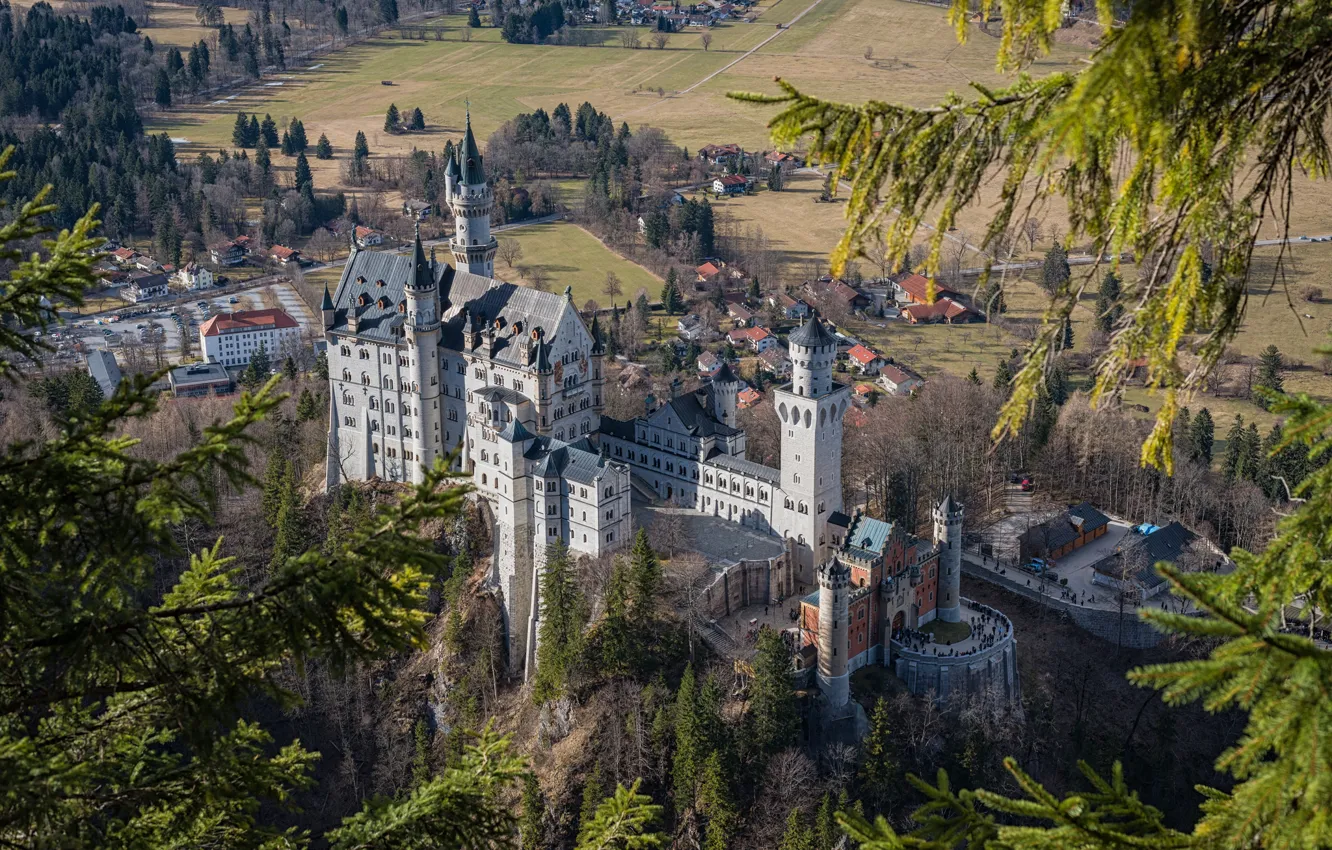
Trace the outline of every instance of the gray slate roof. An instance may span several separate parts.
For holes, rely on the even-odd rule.
[[[836,344],[836,339],[823,324],[816,314],[811,314],[806,322],[788,336],[788,344],[808,347],[816,347]]]
[[[122,374],[115,357],[113,353],[105,350],[95,349],[88,352],[87,359],[87,366],[90,374],[101,389],[103,396],[110,399],[122,380]]]
[[[541,477],[562,477],[582,484],[595,484],[609,462],[584,438],[571,443],[544,436],[534,438],[524,456],[536,461],[533,470],[534,474]]]
[[[501,318],[504,326],[497,335],[494,360],[516,366],[538,365],[543,371],[550,369],[549,355],[554,334],[570,305],[565,297],[457,270],[440,261],[425,273],[432,276],[439,291],[444,320],[440,344],[454,351],[464,351],[464,333],[469,319],[486,328]],[[406,283],[413,278],[419,258],[383,251],[358,250],[348,259],[334,297],[335,315],[331,331],[351,334],[348,317],[354,311],[360,320],[354,336],[372,341],[397,343],[395,331],[407,318],[396,307],[406,297]],[[531,331],[540,328],[545,335],[540,343],[530,343],[525,357],[521,350]],[[357,306],[357,297],[363,292],[371,299],[367,306]],[[521,336],[512,333],[513,323],[521,323]],[[386,299],[386,306],[379,307],[380,298]]]
[[[716,388],[710,383],[696,391],[682,394],[671,399],[667,404],[683,426],[684,431],[692,436],[704,437],[717,435],[725,437],[737,434],[737,430],[717,420],[712,413],[712,398]]]
[[[756,462],[734,456],[717,453],[709,458],[708,462],[718,467],[766,481],[774,485],[778,484],[780,480],[780,470],[762,465]]]

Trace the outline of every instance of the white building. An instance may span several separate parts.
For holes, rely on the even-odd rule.
[[[563,540],[575,554],[595,557],[626,544],[631,533],[629,469],[599,454],[590,439],[598,427],[603,403],[602,348],[580,318],[571,298],[491,279],[496,244],[489,231],[491,196],[469,123],[459,157],[446,165],[446,191],[458,227],[451,247],[457,269],[426,255],[418,231],[412,255],[353,250],[334,294],[326,294],[321,310],[328,350],[330,380],[329,487],[346,480],[421,481],[424,469],[457,450],[456,466],[472,473],[476,490],[494,520],[493,580],[503,597],[510,664],[531,670],[537,626],[536,581],[549,546]]]
[[[135,271],[131,273],[130,283],[121,290],[122,297],[134,303],[138,303],[167,296],[169,291],[169,281],[165,274],[158,272]]]
[[[196,262],[191,262],[180,269],[176,275],[178,281],[192,290],[205,289],[214,286],[215,280],[212,271]]]
[[[217,314],[206,321],[199,329],[200,349],[205,360],[228,367],[242,367],[248,364],[261,345],[275,363],[282,353],[300,345],[300,327],[298,322],[282,309],[256,310]]]
[[[765,466],[746,459],[746,434],[736,427],[736,405],[741,382],[725,364],[700,390],[675,397],[647,416],[626,422],[602,417],[601,441],[611,459],[630,462],[636,475],[662,499],[790,540],[798,568],[809,569],[822,562],[836,541],[826,528],[829,517],[842,508],[841,484],[842,418],[849,405],[850,389],[832,381],[832,367],[836,357],[836,340],[816,316],[789,336],[793,381],[775,390],[774,401],[782,427],[781,470]]]

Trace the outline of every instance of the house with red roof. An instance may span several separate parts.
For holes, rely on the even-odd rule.
[[[926,304],[930,303],[928,292],[930,281],[923,275],[911,273],[895,283],[895,300],[900,303],[917,304]],[[955,300],[960,297],[958,293],[935,282],[935,300],[946,297]]]
[[[742,175],[734,174],[728,174],[715,177],[712,188],[715,195],[720,196],[741,195],[747,193],[750,183],[750,179]]]
[[[239,311],[232,313],[220,313],[207,320],[199,329],[200,349],[206,361],[229,367],[247,367],[251,358],[262,346],[274,364],[279,363],[284,351],[300,346],[300,325],[291,315],[280,309],[266,309],[254,311]]]
[[[857,344],[847,351],[848,358],[860,368],[862,374],[871,375],[877,375],[886,362],[880,355],[862,344]]]
[[[361,225],[357,225],[354,229],[354,238],[357,246],[361,248],[366,248],[383,244],[383,238],[382,234],[371,228]]]
[[[720,145],[708,144],[701,147],[698,152],[699,158],[715,166],[735,166],[743,154],[743,149],[737,144],[729,143]]]
[[[752,325],[756,317],[754,313],[741,303],[727,302],[727,314],[735,323],[737,327],[748,327]]]
[[[301,259],[300,251],[281,245],[276,245],[271,246],[268,253],[271,258],[284,265],[299,263]]]
[[[739,393],[737,397],[738,401],[738,408],[745,409],[752,407],[757,404],[762,400],[762,395],[757,391],[752,388],[746,388]]]
[[[902,316],[912,324],[925,324],[934,323],[957,324],[969,323],[978,319],[978,315],[962,304],[949,298],[940,298],[932,304],[912,304],[902,309]]]
[[[139,255],[134,249],[127,247],[121,247],[112,252],[112,257],[119,263],[123,265],[132,265]]]
[[[879,385],[891,395],[907,395],[924,384],[920,377],[897,365],[885,365],[880,371],[878,381]]]
[[[706,261],[695,268],[698,282],[705,282],[709,281],[722,272],[718,264],[712,261]]]
[[[768,329],[761,327],[732,329],[728,334],[728,338],[732,344],[738,347],[743,345],[760,354],[769,348],[779,344],[777,339]]]

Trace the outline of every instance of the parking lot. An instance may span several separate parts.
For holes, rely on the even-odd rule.
[[[125,309],[110,316],[73,321],[52,332],[49,338],[57,346],[56,361],[77,359],[82,350],[103,349],[119,352],[135,347],[151,351],[154,357],[159,348],[165,360],[174,363],[182,361],[181,338],[184,333],[190,336],[190,360],[199,356],[198,336],[200,325],[217,313],[280,308],[292,315],[307,333],[319,334],[321,330],[312,312],[300,296],[288,283],[276,283],[243,292],[211,296],[200,293],[198,300],[185,304],[126,304]]]

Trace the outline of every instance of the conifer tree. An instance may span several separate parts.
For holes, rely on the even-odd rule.
[[[242,149],[248,147],[249,129],[248,117],[242,112],[238,112],[236,118],[232,133],[232,143],[235,148]]]
[[[820,850],[835,850],[835,846],[839,837],[839,831],[835,818],[835,811],[833,798],[829,792],[825,791],[815,818],[816,840],[816,847]],[[844,786],[841,791],[843,798],[840,808],[845,810],[845,799],[846,791]]]
[[[271,115],[266,114],[259,125],[260,129],[260,137],[268,148],[276,148],[279,144],[279,140],[276,122],[272,119]]]
[[[330,142],[325,134],[321,133],[316,146],[316,158],[322,160],[327,160],[333,158],[333,149]]]
[[[355,137],[354,143],[353,154],[354,158],[359,159],[367,158],[370,154],[366,137],[363,131],[358,131]]]
[[[1244,477],[1244,463],[1247,457],[1245,446],[1246,441],[1243,416],[1237,413],[1226,437],[1226,446],[1221,469],[1223,476],[1230,482]]]
[[[266,523],[271,527],[276,527],[278,515],[284,498],[284,478],[287,461],[279,445],[275,443],[269,450],[261,493],[261,504]]]
[[[697,797],[697,808],[706,819],[702,850],[728,850],[739,825],[739,816],[722,764],[720,751],[714,749],[704,761],[700,773]]]
[[[536,850],[544,846],[544,805],[540,786],[535,774],[529,773],[523,778],[522,801],[522,812],[519,824],[521,850]]]
[[[400,130],[400,123],[401,119],[396,104],[391,103],[386,113],[384,127],[385,131],[391,133],[398,133]]]
[[[1103,278],[1099,287],[1095,310],[1097,328],[1104,333],[1110,333],[1118,321],[1124,309],[1120,304],[1121,290],[1120,279],[1114,271],[1108,271]]]
[[[308,387],[303,388],[298,400],[297,409],[297,416],[302,421],[311,421],[315,419],[319,416],[319,408],[313,394]]]
[[[1189,429],[1191,459],[1206,466],[1210,466],[1212,460],[1215,426],[1209,410],[1204,407],[1194,417]]]
[[[304,153],[298,153],[294,171],[294,184],[298,191],[300,191],[308,187],[313,189],[313,176],[307,159]]]
[[[430,779],[429,754],[430,732],[424,719],[418,719],[414,725],[413,732],[414,753],[412,767],[413,785],[419,788]]]
[[[292,146],[294,151],[299,153],[307,150],[308,145],[308,141],[303,123],[300,119],[293,118],[290,123],[289,129]]]
[[[673,266],[668,271],[662,291],[661,300],[667,315],[676,315],[683,308],[683,298],[679,289],[677,275]]]
[[[996,370],[995,376],[992,383],[993,388],[1001,392],[1006,396],[1011,392],[1012,372],[1008,360],[1000,360]]]
[[[265,141],[261,138],[256,147],[256,151],[254,161],[263,176],[267,177],[271,175],[271,160],[269,148]]]
[[[696,677],[691,663],[687,665],[676,693],[674,713],[675,745],[672,779],[676,812],[683,812],[693,805],[700,771],[704,760],[707,756],[707,732],[702,727],[699,715]]]
[[[587,773],[584,779],[582,794],[582,801],[579,813],[580,832],[594,819],[597,809],[603,801],[606,795],[604,788],[600,761],[594,758],[592,767]]]
[[[482,24],[476,6],[472,6],[469,8],[468,19],[468,26],[471,28],[479,28]]]
[[[792,808],[787,818],[785,830],[779,846],[779,850],[815,850],[815,841],[813,833],[804,823],[804,819],[800,808],[797,806]]]
[[[247,148],[255,147],[263,137],[259,121],[256,115],[251,113],[248,128],[246,136],[247,140]]]
[[[582,653],[583,633],[587,618],[586,608],[567,547],[562,540],[549,547],[546,566],[540,581],[541,626],[537,670],[533,692],[534,700],[538,705],[561,696],[565,693],[577,662]]]
[[[165,70],[159,68],[156,75],[155,92],[154,98],[157,105],[162,108],[169,108],[172,104],[172,93],[170,80]]]
[[[281,151],[284,156],[292,156],[295,152],[289,130],[285,129],[282,131],[281,144]]]
[[[409,125],[410,129],[414,131],[424,131],[426,127],[424,116],[422,110],[418,107],[413,109]]]
[[[1058,294],[1067,284],[1071,277],[1067,254],[1062,244],[1057,242],[1046,252],[1042,268],[1041,283],[1043,288],[1052,295]]]
[[[289,559],[297,555],[305,549],[305,523],[296,478],[296,474],[292,463],[288,460],[284,465],[281,487],[281,497],[275,523],[275,537],[270,569],[277,570],[282,569]]]
[[[580,829],[575,850],[652,850],[666,845],[667,836],[651,828],[661,819],[662,807],[651,803],[651,798],[639,792],[641,780],[636,778],[629,788],[619,784],[615,792],[598,806],[590,822],[584,822]]]
[[[968,382],[979,387],[982,382],[977,369],[974,365],[967,377]]]
[[[631,551],[631,608],[634,619],[641,621],[652,617],[655,610],[663,576],[661,565],[657,555],[650,545],[645,528],[640,528],[637,533]]]
[[[868,734],[862,742],[859,775],[862,789],[874,809],[880,811],[890,801],[900,782],[900,771],[895,744],[889,718],[887,702],[883,697],[879,697],[872,712]]]
[[[603,674],[610,677],[622,676],[632,672],[637,652],[634,644],[633,625],[629,609],[630,581],[627,568],[622,558],[616,557],[613,563],[611,573],[606,584],[603,600],[605,614],[596,631],[600,652],[600,667]],[[600,801],[600,791],[596,799]]]
[[[1244,433],[1243,450],[1243,459],[1240,474],[1248,480],[1257,482],[1262,469],[1262,452],[1261,447],[1262,439],[1255,422],[1250,422]]]
[[[1283,358],[1279,350],[1275,345],[1269,344],[1259,356],[1259,368],[1255,387],[1254,399],[1256,404],[1264,409],[1269,409],[1272,403],[1269,393],[1279,394],[1285,391],[1281,372],[1284,366]]]
[[[754,674],[750,684],[750,702],[748,725],[751,748],[754,756],[761,762],[782,749],[795,743],[799,729],[799,715],[791,673],[791,657],[786,645],[776,630],[765,627],[759,631],[753,663]]]

